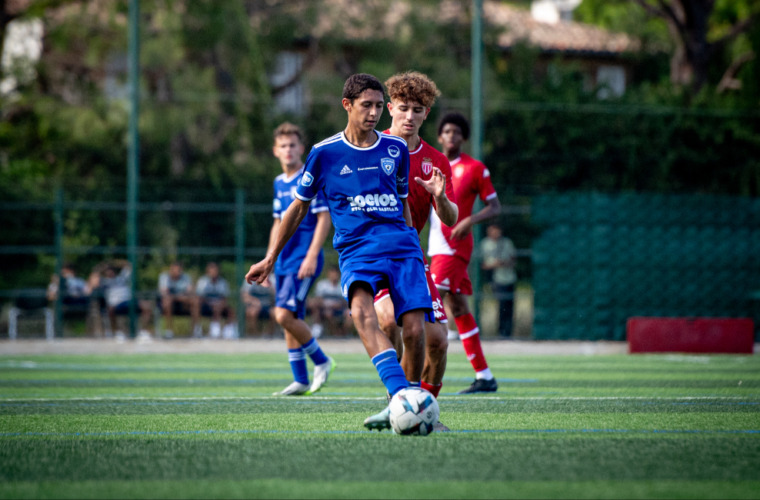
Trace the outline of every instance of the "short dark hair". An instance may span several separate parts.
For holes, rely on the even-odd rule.
[[[455,112],[445,114],[439,123],[437,132],[439,137],[442,132],[445,125],[450,123],[459,127],[461,131],[464,140],[468,140],[470,132],[469,124],[466,118],[461,113]]]
[[[381,92],[385,96],[384,88],[382,84],[375,76],[364,73],[359,73],[350,76],[346,81],[344,85],[342,97],[348,99],[353,102],[360,94],[366,90],[376,90]]]

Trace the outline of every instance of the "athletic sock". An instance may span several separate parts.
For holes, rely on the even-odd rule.
[[[488,368],[487,362],[483,353],[479,335],[479,329],[472,314],[468,314],[470,313],[454,318],[454,320],[460,333],[460,337],[467,357],[476,373],[482,372]]]
[[[431,393],[437,399],[439,394],[442,387],[442,383],[434,385],[428,383],[424,381],[421,382],[421,387]]]
[[[301,347],[296,349],[288,349],[288,357],[293,375],[296,382],[308,385],[309,382],[306,357]]]
[[[309,356],[315,365],[320,365],[325,363],[329,360],[323,352],[320,347],[316,339],[317,338],[313,338],[305,344],[302,345],[302,348],[305,354]]]
[[[391,397],[401,390],[409,386],[408,382],[401,366],[396,358],[396,353],[395,349],[389,349],[379,353],[370,359],[374,364],[382,381]]]

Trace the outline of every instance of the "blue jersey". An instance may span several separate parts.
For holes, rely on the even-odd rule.
[[[282,274],[297,273],[307,253],[312,241],[317,222],[317,213],[327,211],[328,207],[321,196],[316,196],[311,203],[309,211],[294,234],[284,247],[275,264],[275,274]],[[279,220],[293,201],[297,186],[304,168],[289,178],[283,173],[275,178],[274,183],[273,217]],[[324,258],[321,251],[319,258]]]
[[[341,264],[346,261],[372,261],[379,257],[404,258],[421,255],[420,244],[416,231],[407,225],[403,216],[402,200],[408,196],[409,152],[405,141],[401,138],[377,132],[378,140],[370,147],[360,148],[351,144],[341,132],[314,146],[308,156],[296,194],[300,200],[309,201],[323,194],[329,208],[335,230],[333,245],[340,255]]]

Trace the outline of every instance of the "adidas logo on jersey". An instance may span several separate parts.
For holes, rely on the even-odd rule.
[[[344,166],[340,172],[340,175],[345,175],[349,174],[353,172],[348,166],[349,165],[344,165]]]

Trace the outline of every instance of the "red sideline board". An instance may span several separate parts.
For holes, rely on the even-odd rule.
[[[627,337],[630,353],[659,352],[712,353],[752,353],[754,344],[754,327],[753,320],[749,318],[679,318],[633,317],[627,320]]]

